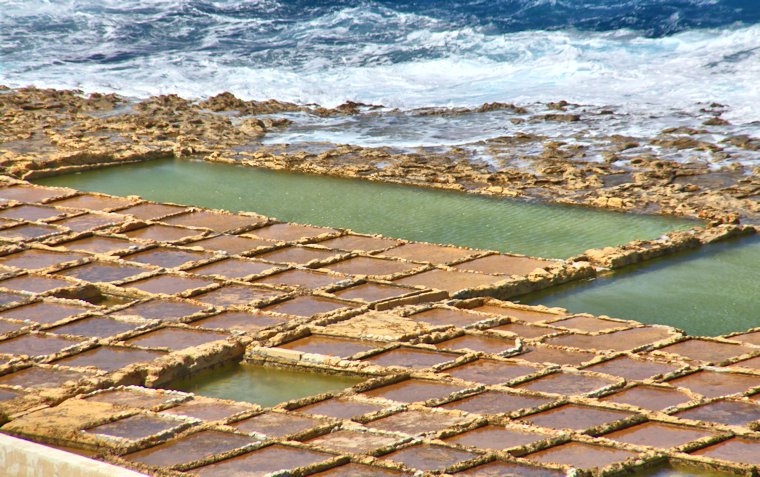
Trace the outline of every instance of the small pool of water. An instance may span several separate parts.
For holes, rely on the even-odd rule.
[[[254,403],[266,407],[273,406],[282,402],[322,393],[341,390],[352,386],[364,380],[364,378],[358,377],[314,373],[242,363],[202,371],[194,376],[177,381],[166,387],[180,391],[191,392],[203,396]]]
[[[631,267],[588,281],[569,284],[522,297],[520,302],[564,307],[571,311],[606,315],[648,323],[665,324],[681,328],[691,335],[715,336],[760,326],[760,235],[710,245],[697,250],[655,260],[644,265]]]
[[[193,161],[168,159],[100,169],[36,180],[39,184],[121,195],[139,195],[147,199],[238,211],[253,211],[287,221],[332,227],[349,228],[362,233],[376,233],[396,238],[458,245],[553,258],[566,258],[591,248],[622,244],[635,239],[652,239],[672,230],[690,228],[696,222],[666,217],[626,214],[575,207],[539,204],[416,187],[258,169],[249,167]]]

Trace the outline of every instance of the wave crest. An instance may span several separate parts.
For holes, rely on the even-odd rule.
[[[422,1],[412,11],[405,2],[205,1],[151,1],[81,0],[36,2],[33,6],[22,0],[0,0],[4,14],[0,19],[0,81],[14,87],[28,84],[117,92],[138,97],[168,92],[199,98],[227,91],[249,99],[271,98],[330,106],[351,100],[404,108],[427,106],[469,106],[492,101],[531,102],[562,99],[589,104],[621,106],[655,115],[701,102],[720,102],[732,107],[726,119],[742,122],[760,121],[760,93],[755,86],[760,73],[760,25],[734,25],[724,28],[690,30],[664,36],[649,37],[647,29],[630,29],[646,21],[661,22],[660,13],[671,12],[667,21],[683,26],[686,11],[692,8],[725,20],[752,20],[748,14],[736,17],[716,14],[729,7],[744,7],[745,1],[684,0],[677,2],[647,0],[579,2],[566,0]],[[548,10],[555,13],[572,10],[573,27],[595,24],[591,31],[521,28],[542,24],[526,20]],[[611,20],[636,10],[640,21],[627,24]],[[675,11],[667,5],[682,5]]]

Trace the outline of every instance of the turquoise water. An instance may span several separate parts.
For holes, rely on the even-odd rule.
[[[662,258],[637,267],[631,267],[588,281],[569,284],[522,297],[521,302],[564,307],[571,311],[606,315],[648,323],[666,324],[680,328],[692,335],[714,336],[760,326],[760,237],[754,236],[707,246],[699,250]]]
[[[282,402],[332,391],[342,390],[361,382],[364,378],[315,373],[246,364],[237,364],[218,368],[205,370],[191,377],[174,382],[168,388],[176,390],[190,392],[203,396],[254,403],[266,407],[273,406]]]
[[[253,211],[287,221],[353,229],[358,232],[379,234],[412,240],[445,243],[552,258],[566,258],[591,248],[622,244],[635,239],[651,239],[671,230],[690,228],[695,222],[665,217],[626,214],[575,207],[538,204],[416,187],[258,169],[249,167],[193,161],[167,159],[101,169],[36,180],[39,184],[69,187],[118,195],[139,195],[147,199],[238,211]]]

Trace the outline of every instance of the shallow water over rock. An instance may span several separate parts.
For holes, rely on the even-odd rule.
[[[622,244],[635,239],[653,239],[671,230],[692,227],[695,222],[671,218],[617,213],[576,207],[547,205],[406,186],[266,170],[222,164],[180,160],[159,160],[41,179],[39,183],[121,195],[137,194],[152,200],[173,202],[238,211],[253,211],[288,221],[334,227],[349,228],[361,233],[377,233],[392,237],[549,257],[564,258],[596,247]]]
[[[522,302],[564,307],[573,312],[582,312],[634,320],[647,323],[671,325],[685,330],[688,334],[713,336],[760,326],[760,310],[757,305],[760,288],[756,273],[760,264],[760,237],[755,236],[708,246],[698,250],[656,260],[640,267],[630,267],[588,282],[578,282],[523,297]]]

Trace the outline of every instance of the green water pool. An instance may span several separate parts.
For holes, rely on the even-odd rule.
[[[147,199],[238,211],[253,211],[287,221],[342,228],[412,240],[451,244],[552,258],[566,258],[592,248],[622,244],[637,239],[652,239],[672,230],[691,228],[696,222],[666,217],[627,214],[567,206],[547,205],[416,187],[258,169],[249,167],[196,161],[166,159],[100,169],[36,180],[39,184],[121,195],[139,195]]]
[[[203,396],[254,403],[266,407],[273,406],[282,402],[327,392],[341,390],[352,386],[364,380],[364,378],[329,374],[320,374],[294,370],[240,363],[202,371],[196,375],[173,382],[168,388],[180,391],[190,392]]]
[[[691,335],[714,336],[760,326],[760,237],[753,236],[707,246],[697,250],[655,260],[640,266],[626,268],[590,281],[577,282],[522,297],[518,300],[524,303],[563,307],[571,311],[606,315],[648,323],[665,324],[681,328]]]

